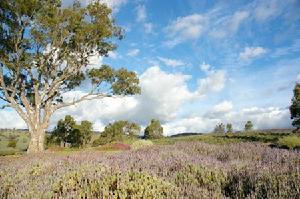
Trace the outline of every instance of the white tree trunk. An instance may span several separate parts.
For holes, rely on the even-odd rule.
[[[32,153],[43,152],[45,149],[44,145],[45,143],[45,137],[46,129],[42,127],[44,126],[42,125],[38,125],[36,129],[30,129],[30,139],[29,146],[27,150],[27,153]]]

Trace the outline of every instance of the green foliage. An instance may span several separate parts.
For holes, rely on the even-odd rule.
[[[228,123],[226,126],[226,132],[229,133],[233,133],[233,128],[231,123]]]
[[[63,198],[74,193],[80,198],[164,198],[169,197],[173,198],[178,195],[178,190],[171,184],[165,181],[152,176],[145,173],[138,172],[116,173],[111,175],[107,175],[102,179],[91,179],[83,173],[74,171],[73,172],[67,173],[58,183],[53,186],[53,195],[57,197],[61,197]]]
[[[252,131],[253,129],[253,125],[251,121],[247,121],[245,125],[245,131]]]
[[[184,185],[184,187],[188,187],[188,189],[186,189],[180,190],[185,194],[184,192],[192,192],[194,197],[197,198],[222,198],[222,189],[225,185],[227,176],[225,172],[220,170],[214,169],[210,169],[205,167],[199,166],[190,165],[186,165],[184,168],[177,173],[175,179],[175,183],[178,185]],[[199,190],[198,186],[202,188]]]
[[[137,140],[139,141],[134,141],[136,142],[132,143],[131,147],[134,149],[138,149],[148,147],[153,145],[153,142],[150,140]]]
[[[214,131],[214,133],[224,134],[225,132],[225,125],[222,123],[220,123],[216,125]]]
[[[296,128],[295,131],[295,132],[299,131],[300,133],[300,83],[297,83],[294,88],[293,93],[292,103],[290,107],[291,119],[293,120],[292,125]]]
[[[93,146],[96,146],[114,142],[118,141],[122,141],[127,138],[132,138],[136,137],[139,133],[141,128],[140,127],[138,124],[122,120],[123,121],[117,121],[113,123],[106,126],[103,132],[101,132],[101,133],[98,139],[97,139],[93,142]]]
[[[161,125],[159,120],[152,119],[151,122],[145,129],[144,135],[145,139],[158,139],[163,137],[163,127]]]
[[[74,118],[70,115],[66,115],[64,119],[59,120],[55,129],[52,133],[54,142],[59,143],[60,143],[65,146],[65,142],[66,144],[70,138],[70,134],[74,131],[74,127],[76,124],[76,122]]]
[[[10,139],[7,145],[7,147],[16,148],[17,144],[17,140],[13,139]]]
[[[108,56],[108,52],[116,50],[115,39],[123,39],[123,30],[116,25],[110,8],[101,1],[91,1],[87,4],[81,5],[80,1],[75,0],[71,6],[63,6],[62,0],[0,0],[0,17],[1,21],[0,32],[0,99],[7,103],[3,107],[12,106],[26,123],[31,133],[43,134],[47,128],[52,114],[57,110],[87,100],[107,97],[139,94],[141,90],[139,86],[139,80],[136,73],[123,68],[116,70],[106,65],[96,69],[87,70],[92,58],[96,56]],[[91,79],[92,84],[88,88],[87,94],[71,102],[64,102],[62,94],[79,87],[86,78]],[[35,152],[44,150],[43,145],[36,143],[39,139],[32,139],[28,148],[28,152]],[[69,132],[58,131],[58,142],[66,143]],[[26,116],[39,114],[39,119]],[[75,137],[80,137],[78,132],[73,132]],[[44,135],[36,135],[43,139]]]
[[[88,121],[82,121],[79,125],[78,123],[77,125],[75,120],[72,116],[68,115],[67,115],[63,121],[63,119],[59,120],[57,126],[50,137],[47,140],[49,146],[52,142],[57,144],[61,143],[61,145],[66,146],[66,143],[70,143],[72,147],[82,147],[87,145],[91,141],[92,133],[93,133],[92,128],[92,123]]]
[[[280,138],[278,142],[279,146],[286,147],[292,149],[300,149],[300,137],[295,135],[290,135],[292,136],[288,136],[286,137]]]
[[[261,171],[261,172],[254,171],[248,168],[241,169],[234,169],[229,172],[226,184],[224,188],[224,193],[226,197],[235,198],[287,198],[285,199],[294,198],[298,198],[300,193],[300,172],[281,172],[273,173]]]

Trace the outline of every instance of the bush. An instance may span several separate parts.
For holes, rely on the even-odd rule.
[[[278,140],[278,144],[282,147],[286,147],[290,149],[300,149],[300,137],[295,135],[290,135],[292,136],[288,136],[281,138]]]
[[[10,141],[8,142],[7,147],[16,148],[17,142],[18,141],[14,139],[10,139],[12,140],[8,140]]]
[[[163,126],[162,128],[161,124],[159,120],[152,119],[150,123],[145,129],[144,135],[145,139],[158,139],[163,137]]]
[[[135,141],[131,146],[133,149],[137,149],[151,146],[153,145],[153,142],[149,140],[137,140],[139,141]]]
[[[211,169],[204,167],[201,166],[187,165],[181,171],[177,172],[175,179],[175,184],[183,188],[182,189],[181,191],[185,194],[189,194],[193,193],[193,197],[198,198],[222,198],[222,189],[225,185],[226,181],[226,175],[223,171],[215,169]],[[188,192],[186,193],[183,192]]]
[[[71,195],[76,195],[80,198],[164,198],[169,197],[174,198],[179,194],[175,187],[171,184],[165,181],[149,175],[145,173],[138,172],[116,173],[110,175],[106,175],[101,179],[91,179],[90,177],[86,176],[80,172],[70,172],[65,175],[52,189],[55,198],[64,198]]]

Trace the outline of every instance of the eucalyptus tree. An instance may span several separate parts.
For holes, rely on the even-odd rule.
[[[89,70],[90,60],[96,56],[108,56],[108,52],[116,49],[115,40],[123,38],[122,29],[115,24],[111,11],[105,4],[95,1],[86,6],[81,6],[80,1],[75,1],[73,5],[68,7],[63,7],[60,0],[0,0],[0,99],[4,102],[2,108],[11,107],[17,112],[27,125],[31,135],[28,152],[44,151],[45,132],[48,127],[51,115],[56,111],[62,108],[74,105],[82,101],[110,97],[132,95],[140,93],[139,81],[136,74],[123,68],[117,70],[105,65]],[[86,78],[91,83],[90,88],[85,90],[83,95],[72,100],[64,100],[63,95],[79,87]]]
[[[296,128],[294,131],[299,133],[300,131],[300,83],[296,83],[296,84],[294,88],[293,93],[292,103],[290,107],[289,107],[292,121],[292,125]]]

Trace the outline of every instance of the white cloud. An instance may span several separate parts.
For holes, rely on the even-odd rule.
[[[17,113],[13,110],[0,110],[0,117],[1,115],[0,124],[0,128],[7,128],[12,129],[14,128],[19,129],[23,129],[27,128],[26,124],[25,123]]]
[[[231,101],[224,101],[218,104],[213,107],[213,111],[219,113],[225,113],[231,111],[233,107],[233,105]]]
[[[252,59],[256,57],[258,57],[266,53],[268,51],[262,47],[245,47],[243,52],[240,53],[240,58],[247,61],[248,60]]]
[[[223,38],[229,35],[231,35],[235,33],[238,29],[242,22],[246,20],[249,15],[249,12],[245,11],[237,11],[231,16],[226,16],[218,20],[214,26],[217,28],[213,30],[210,33],[210,35],[216,38]]]
[[[205,72],[208,72],[210,70],[211,66],[210,65],[205,63],[204,61],[200,66],[201,70]]]
[[[170,39],[166,44],[170,46],[173,46],[178,44],[186,40],[191,40],[199,38],[204,31],[205,25],[207,21],[205,17],[199,14],[192,14],[194,15],[190,15],[183,17],[179,17],[168,25],[165,30],[167,33]]]
[[[147,16],[146,12],[146,8],[145,5],[139,5],[136,7],[137,15],[137,19],[135,19],[139,22],[143,22],[145,21]]]
[[[151,23],[144,23],[144,28],[146,33],[153,33],[153,24]]]
[[[280,14],[281,10],[280,8],[279,10],[279,1],[275,0],[270,0],[266,1],[261,1],[255,9],[254,14],[255,12],[255,18],[259,21],[264,21],[268,19],[276,16]]]
[[[111,8],[115,13],[118,12],[121,6],[126,4],[127,2],[127,0],[102,0],[100,1],[104,3],[108,5],[107,6]],[[89,1],[91,0],[87,0]]]
[[[297,81],[299,81],[300,83],[300,74],[298,74],[296,80]]]
[[[137,56],[139,54],[140,50],[138,49],[132,49],[128,51],[127,55],[133,57]]]
[[[221,122],[217,119],[211,119],[203,117],[197,116],[195,117],[191,117],[180,119],[167,123],[164,125],[163,126],[165,135],[171,135],[181,133],[206,133],[211,132],[215,125],[219,122]]]
[[[222,70],[212,70],[207,72],[208,76],[206,78],[200,79],[196,82],[198,82],[198,95],[205,95],[210,92],[212,91],[215,92],[222,90],[224,88],[226,80],[226,71]]]
[[[183,61],[174,59],[170,59],[162,57],[158,57],[158,59],[164,63],[165,65],[174,67],[186,65],[185,64]]]
[[[118,53],[113,51],[109,51],[108,54],[109,57],[113,59],[117,59],[118,57]]]

